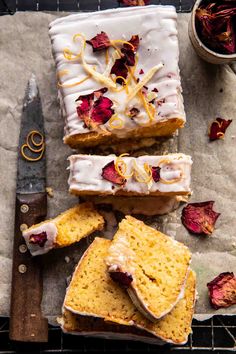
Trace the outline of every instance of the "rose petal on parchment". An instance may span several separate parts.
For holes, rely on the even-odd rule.
[[[236,277],[235,277],[233,272],[224,272],[220,274],[210,282],[207,285],[209,292],[209,298],[211,306],[216,309],[222,308],[226,308],[232,305],[236,304]]]
[[[211,141],[224,138],[224,137],[226,130],[230,124],[231,124],[232,120],[227,120],[218,117],[211,125],[209,131],[209,137]]]
[[[184,226],[192,233],[196,234],[200,234],[211,235],[214,230],[214,226],[220,214],[214,211],[213,210],[214,201],[205,201],[207,202],[195,203],[190,203],[182,209],[182,215],[181,219]]]

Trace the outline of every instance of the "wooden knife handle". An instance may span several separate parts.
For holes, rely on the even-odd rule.
[[[16,200],[15,223],[15,232],[13,252],[12,282],[11,301],[10,328],[9,336],[11,340],[27,342],[48,342],[48,321],[42,316],[41,309],[41,304],[43,288],[42,268],[40,263],[40,257],[32,257],[27,249],[21,230],[45,219],[47,208],[47,197],[46,193],[37,193],[33,194],[16,194]]]

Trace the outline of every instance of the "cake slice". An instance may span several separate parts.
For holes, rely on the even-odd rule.
[[[136,307],[146,316],[151,320],[159,319],[172,310],[181,297],[189,269],[191,258],[191,254],[188,248],[183,244],[146,225],[142,222],[130,216],[125,216],[127,217],[120,222],[118,230],[114,236],[106,260],[110,276],[122,286],[126,287],[128,293]]]
[[[186,119],[184,110],[178,62],[179,58],[179,51],[177,33],[177,16],[175,8],[171,6],[146,6],[148,7],[115,9],[85,14],[81,13],[57,19],[51,23],[49,33],[52,45],[52,50],[57,70],[60,104],[65,120],[65,131],[64,142],[72,147],[91,146],[116,143],[122,140],[171,135],[179,128],[183,127]]]
[[[134,326],[149,332],[163,341],[176,344],[184,344],[187,340],[189,333],[191,333],[191,323],[194,309],[195,295],[195,273],[191,271],[189,272],[183,296],[176,305],[172,311],[163,318],[154,322],[150,321],[138,311],[124,289],[112,280],[108,272],[105,260],[108,254],[108,250],[111,245],[111,241],[103,238],[96,238],[84,254],[76,268],[69,286],[67,290],[63,306],[71,312],[84,316],[92,316],[102,318],[107,321],[126,326]]]
[[[144,330],[139,329],[133,326],[120,325],[112,322],[107,322],[103,319],[98,317],[84,316],[72,313],[73,312],[63,309],[62,316],[57,319],[58,322],[61,326],[61,328],[64,333],[84,336],[117,340],[126,340],[139,341],[151,344],[162,345],[166,343],[155,336],[148,332]]]
[[[190,179],[192,160],[190,156],[179,153],[160,156],[141,156],[136,158],[123,154],[119,156],[113,155],[104,156],[92,155],[73,155],[69,157],[70,164],[69,189],[71,193],[78,195],[114,195],[137,196],[144,196],[148,195],[152,196],[161,195],[167,196],[180,195],[187,195],[191,193],[190,184]]]
[[[97,230],[102,230],[104,226],[104,218],[97,212],[92,203],[83,203],[75,206],[64,212],[55,218],[40,223],[32,226],[22,232],[22,234],[25,240],[30,253],[34,256],[46,253],[53,248],[65,247],[79,241]]]

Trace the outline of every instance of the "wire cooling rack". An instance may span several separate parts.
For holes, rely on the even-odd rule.
[[[172,347],[168,346],[160,347],[149,345],[143,343],[127,341],[117,341],[87,338],[62,334],[60,328],[49,326],[49,341],[45,344],[24,344],[14,343],[9,340],[9,322],[8,318],[0,318],[0,354],[27,353],[37,354],[38,353],[107,353],[157,353],[167,354],[173,352],[187,354],[193,351],[203,354],[213,351],[217,354],[236,351],[236,316],[216,316],[213,318],[203,322],[193,321],[193,333],[190,335],[188,343],[183,347]],[[0,15],[13,14],[18,11],[97,11],[120,6],[117,0],[18,0],[0,0]],[[192,0],[152,0],[150,4],[175,5],[177,12],[190,12],[194,1]]]
[[[102,10],[110,8],[115,8],[120,6],[117,0],[0,0],[0,13],[3,14],[9,13],[13,13],[17,11],[93,11]],[[150,3],[153,4],[161,4],[165,5],[170,4],[175,6],[178,12],[189,12],[194,2],[193,0],[151,0]]]

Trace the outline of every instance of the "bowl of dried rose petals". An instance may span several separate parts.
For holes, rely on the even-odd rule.
[[[208,62],[215,64],[225,64],[236,61],[236,0],[197,0],[193,8],[189,25],[189,33],[190,39],[197,53],[200,57]]]

